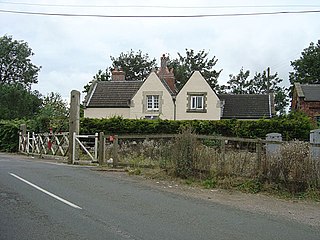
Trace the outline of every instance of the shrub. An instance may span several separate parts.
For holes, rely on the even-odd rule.
[[[7,121],[0,121],[0,151],[11,152],[16,152],[18,151],[19,139],[19,134],[20,124],[22,124],[22,121],[17,121],[13,120],[9,121],[5,120]]]

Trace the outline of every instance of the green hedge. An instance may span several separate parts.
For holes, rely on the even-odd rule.
[[[273,132],[281,133],[284,140],[291,140],[296,139],[309,141],[309,131],[315,128],[310,121],[305,115],[298,113],[292,113],[283,117],[277,117],[270,120],[264,119],[256,121],[225,120],[213,121],[200,120],[184,121],[161,120],[125,119],[118,117],[107,119],[94,119],[82,118],[80,125],[81,127],[80,132],[83,134],[91,134],[101,132],[112,135],[117,134],[171,134],[180,133],[185,126],[191,126],[195,133],[207,135],[218,135],[234,137],[255,138],[265,138],[266,134]],[[21,123],[27,123],[22,120],[13,120],[11,121],[0,121],[0,151],[14,152],[18,150],[18,134]],[[33,126],[32,121],[27,121],[28,129]]]
[[[179,133],[184,126],[191,126],[195,133],[209,135],[218,134],[223,136],[252,138],[265,138],[266,134],[273,132],[281,133],[284,140],[291,140],[295,139],[304,140],[308,140],[310,131],[314,128],[308,117],[300,113],[292,113],[282,117],[277,117],[270,120],[268,119],[263,119],[255,121],[229,120],[220,120],[216,121],[202,120],[179,121],[163,120],[125,119],[118,117],[107,119],[91,119],[85,118],[81,119],[81,133],[86,134],[90,134],[98,132],[103,132],[107,134],[161,134],[172,134]]]

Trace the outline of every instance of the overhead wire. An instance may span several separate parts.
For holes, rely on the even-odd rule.
[[[301,14],[320,13],[320,10],[311,10],[291,11],[285,11],[263,12],[241,13],[235,13],[213,14],[197,14],[191,15],[193,14],[187,15],[115,15],[93,14],[82,14],[64,13],[60,13],[38,12],[24,11],[8,10],[0,9],[0,12],[5,13],[21,14],[34,15],[51,16],[70,17],[85,17],[108,18],[196,18],[219,17],[229,17],[252,16],[274,15],[285,14]]]
[[[82,8],[102,8],[100,7],[107,8],[156,8],[189,9],[205,9],[212,8],[210,9],[232,8],[272,8],[295,7],[308,7],[312,8],[316,7],[316,8],[320,7],[320,5],[298,4],[292,5],[294,4],[283,5],[285,4],[279,5],[229,5],[207,6],[179,6],[157,5],[106,5],[80,4],[74,5],[76,4],[58,4],[36,3],[32,3],[16,2],[0,1],[0,3],[5,4],[15,5],[34,6],[55,7],[59,7]]]

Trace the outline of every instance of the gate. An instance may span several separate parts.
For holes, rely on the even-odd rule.
[[[19,152],[26,154],[37,155],[43,156],[44,155],[59,156],[64,158],[68,157],[69,149],[69,133],[43,133],[39,134],[27,132],[25,135],[20,132],[19,137]],[[73,163],[79,160],[88,160],[92,162],[97,162],[98,156],[98,134],[92,135],[78,135],[74,133],[72,139],[73,143],[72,156],[72,161]]]
[[[72,147],[73,145],[72,154],[72,162],[74,163],[76,160],[76,155],[79,160],[85,160],[83,155],[80,154],[84,154],[87,155],[92,162],[97,162],[98,160],[98,132],[94,135],[77,135],[74,131],[73,136],[73,142]]]

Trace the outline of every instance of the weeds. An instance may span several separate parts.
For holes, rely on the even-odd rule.
[[[262,147],[262,154],[258,165],[257,155],[255,147],[252,143],[246,144],[233,142],[225,145],[225,151],[222,153],[221,140],[204,141],[197,138],[191,129],[186,128],[174,139],[168,140],[160,139],[156,140],[152,139],[140,140],[121,140],[119,147],[119,159],[122,164],[126,164],[132,168],[128,173],[138,175],[142,174],[141,169],[147,166],[151,166],[155,172],[161,172],[161,177],[168,176],[184,179],[185,183],[190,185],[195,184],[209,189],[213,188],[234,189],[249,193],[267,192],[272,194],[302,198],[320,199],[320,161],[313,160],[310,156],[310,151],[308,143],[298,141],[286,142],[282,144],[278,154],[270,155],[266,155]],[[107,156],[112,156],[112,146],[106,150]],[[160,174],[154,174],[156,177]]]

